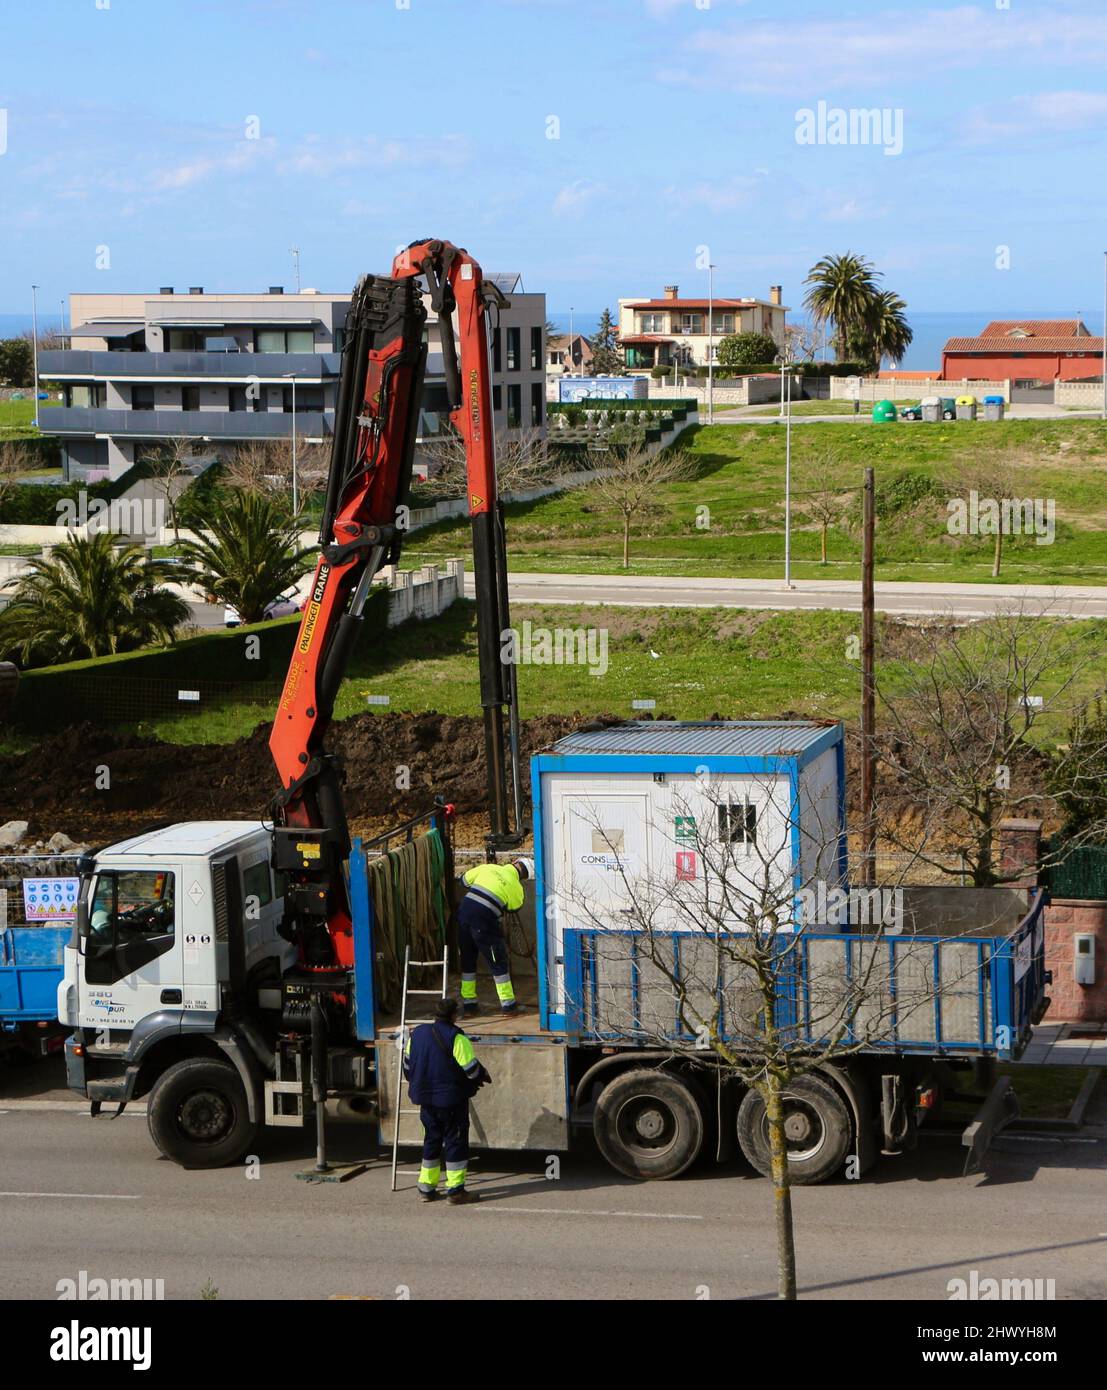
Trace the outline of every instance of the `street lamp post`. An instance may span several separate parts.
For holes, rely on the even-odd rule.
[[[786,589],[793,589],[791,574],[791,414],[790,410],[791,398],[791,372],[787,371],[787,392],[785,396],[785,376],[789,361],[789,353],[785,348],[780,355],[782,374],[782,410],[785,415],[785,536],[784,581]]]
[[[574,309],[572,305],[570,308],[570,328],[568,348],[569,356],[570,375],[575,375],[574,334]]]
[[[1107,252],[1104,252],[1104,313],[1103,336],[1103,385],[1102,418],[1107,421]]]
[[[37,430],[39,427],[39,392],[38,359],[37,306],[37,284],[32,284],[32,331],[33,367],[34,424]]]
[[[708,268],[709,282],[708,309],[708,424],[713,423],[713,367],[714,345],[713,318],[713,270],[717,267],[709,262]]]
[[[296,392],[297,373],[285,373],[286,377],[291,379],[292,387],[292,500],[294,517],[298,515],[299,508],[298,493],[297,421]]]

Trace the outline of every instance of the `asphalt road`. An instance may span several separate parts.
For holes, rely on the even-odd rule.
[[[311,1144],[301,1132],[267,1131],[259,1142],[260,1176],[250,1180],[241,1169],[189,1173],[155,1156],[141,1113],[93,1120],[75,1103],[44,1109],[6,1108],[0,1095],[0,1298],[55,1298],[60,1278],[162,1278],[167,1299],[195,1299],[209,1280],[222,1299],[360,1297],[773,1299],[775,1255],[771,1190],[743,1165],[705,1166],[674,1182],[638,1185],[617,1176],[586,1148],[562,1159],[560,1179],[549,1181],[541,1155],[490,1154],[475,1169],[481,1205],[463,1209],[417,1203],[410,1173],[396,1195],[365,1126],[332,1125],[334,1157],[374,1157],[370,1169],[342,1184],[306,1184],[294,1176],[310,1162]],[[801,1189],[794,1194],[801,1297],[836,1300],[947,1300],[949,1279],[978,1277],[1055,1279],[1057,1299],[1107,1298],[1107,1213],[1103,1202],[1107,1132],[1092,1140],[1000,1137],[982,1175],[963,1178],[957,1140],[934,1136],[912,1155],[883,1161],[864,1181]]]
[[[583,604],[610,604],[619,606],[716,607],[786,610],[793,609],[860,611],[860,586],[856,581],[798,580],[790,590],[779,580],[689,578],[516,572],[509,575],[509,597],[519,603]],[[1069,586],[946,584],[879,582],[874,585],[877,610],[907,616],[983,617],[1021,607],[1028,613],[1060,617],[1107,618],[1107,587]],[[472,574],[466,573],[466,595],[472,598],[474,591]]]

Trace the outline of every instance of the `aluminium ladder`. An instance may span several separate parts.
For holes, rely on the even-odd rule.
[[[402,1107],[403,1079],[403,1059],[409,1023],[413,1025],[432,1022],[431,1018],[407,1020],[408,995],[429,995],[443,998],[447,995],[448,979],[448,948],[443,944],[444,953],[441,960],[417,961],[410,960],[410,946],[405,946],[401,1012],[397,1044],[391,1172],[391,1191],[396,1192],[397,1170],[401,1116],[405,1114],[419,1115],[419,1108]],[[441,967],[441,989],[417,989],[410,987],[409,978],[411,968]]]

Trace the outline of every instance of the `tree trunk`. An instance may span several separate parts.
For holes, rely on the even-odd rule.
[[[624,515],[622,564],[624,569],[629,568],[629,546],[631,519],[629,514]]]
[[[825,566],[828,562],[827,553],[827,543],[828,527],[826,523],[823,523],[821,529],[821,564]]]
[[[779,1077],[770,1071],[767,1084],[766,1106],[772,1169],[778,1269],[778,1299],[796,1301],[796,1271],[794,1237],[784,1118],[783,1088]]]
[[[992,578],[998,578],[1000,574],[1002,554],[1002,535],[1002,518],[997,529],[995,540],[992,574]]]

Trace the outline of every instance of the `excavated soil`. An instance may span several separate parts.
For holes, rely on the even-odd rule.
[[[80,843],[104,844],[158,821],[259,818],[267,816],[278,783],[268,747],[269,725],[259,725],[249,737],[228,745],[173,745],[84,722],[43,740],[30,752],[0,758],[0,821],[28,821],[27,842],[46,839],[59,830]],[[335,722],[328,743],[345,766],[347,814],[353,831],[370,837],[431,808],[436,795],[456,806],[456,840],[460,846],[479,847],[487,830],[485,766],[481,720],[471,716],[429,714],[366,714]],[[521,734],[524,760],[577,728],[623,722],[622,716],[575,713],[524,719]],[[878,774],[878,796],[884,815],[905,833],[922,815],[882,765]],[[855,727],[847,727],[846,757],[847,811],[852,824],[860,812],[860,764]],[[1034,757],[1016,771],[1017,791],[1029,797],[1045,773]],[[1018,814],[1049,814],[1048,806],[1024,801]],[[781,711],[779,719],[803,719],[799,712]],[[522,781],[529,819],[529,776]]]
[[[28,840],[46,837],[60,829],[76,841],[102,843],[160,820],[257,818],[266,814],[278,783],[268,748],[269,725],[260,725],[248,738],[222,745],[173,745],[107,729],[85,722],[43,740],[30,753],[0,758],[0,822],[16,819],[28,821]],[[477,717],[389,713],[363,715],[336,722],[329,737],[329,748],[340,756],[345,769],[347,809],[352,828],[365,835],[427,810],[439,794],[457,807],[462,840],[479,843],[486,797],[482,723]],[[522,748],[526,758],[575,729],[598,722],[596,715],[542,716],[522,723]],[[620,722],[613,716],[603,716],[603,722]]]

